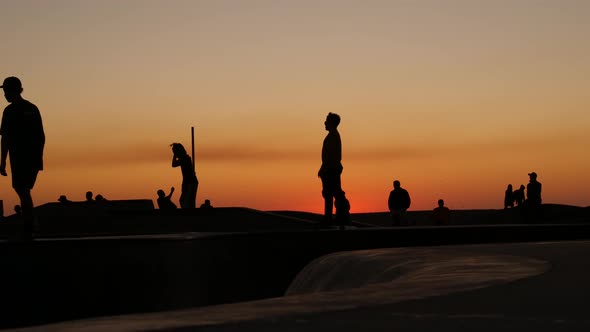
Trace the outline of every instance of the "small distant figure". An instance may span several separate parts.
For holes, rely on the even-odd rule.
[[[209,199],[205,199],[204,204],[203,202],[200,206],[201,209],[211,209],[214,207],[211,204],[210,200]]]
[[[100,203],[107,201],[107,200],[103,195],[99,194],[95,197],[95,202]]]
[[[527,193],[527,204],[530,206],[540,206],[542,203],[541,193],[542,189],[542,184],[537,181],[537,174],[534,172],[528,174],[529,176],[529,182],[526,187]]]
[[[14,208],[15,214],[19,216],[22,215],[22,210],[20,205],[15,205]]]
[[[343,227],[351,224],[350,208],[350,204],[349,200],[345,197],[345,192],[341,190],[335,197],[335,206],[336,210],[335,219],[335,223],[341,228],[345,228]]]
[[[63,204],[71,203],[71,201],[65,196],[67,195],[60,195],[59,199],[58,197],[58,202],[59,202]]]
[[[435,225],[439,226],[444,225],[450,225],[450,212],[449,208],[444,206],[444,200],[439,198],[438,203],[438,207],[434,208],[432,217]]]
[[[172,167],[181,167],[182,177],[182,188],[180,198],[180,204],[181,208],[196,208],[196,198],[198,186],[199,183],[190,157],[182,144],[178,143],[171,144],[173,153],[172,163]]]
[[[9,104],[4,110],[0,127],[1,140],[0,145],[1,154],[0,159],[0,175],[7,176],[6,165],[6,160],[9,156],[12,176],[12,186],[19,197],[23,220],[23,239],[29,239],[33,238],[34,222],[34,205],[31,193],[39,172],[43,170],[43,154],[45,142],[45,137],[41,115],[37,106],[22,97],[23,88],[20,79],[16,77],[8,77],[3,82],[2,87],[5,98]]]
[[[325,129],[328,133],[323,142],[321,155],[322,163],[317,175],[321,179],[322,185],[322,195],[324,199],[324,217],[321,224],[326,225],[332,224],[332,220],[334,205],[334,200],[337,195],[342,192],[341,183],[341,176],[343,169],[341,162],[342,156],[342,145],[340,135],[337,129],[340,123],[341,119],[338,114],[329,112],[324,123]]]
[[[172,210],[177,208],[177,206],[172,202],[171,198],[176,188],[172,187],[171,186],[170,192],[167,196],[164,191],[160,188],[157,192],[158,198],[157,197],[157,202],[159,209],[164,210]]]
[[[507,188],[505,192],[504,201],[504,209],[511,208],[515,207],[514,206],[514,195],[513,188],[511,184],[508,184]]]
[[[399,180],[394,180],[393,185],[394,189],[390,192],[388,200],[388,205],[390,213],[392,218],[392,222],[394,226],[398,226],[406,223],[406,210],[410,207],[411,203],[411,199],[408,191],[402,188]]]
[[[523,204],[524,204],[524,212],[525,222],[529,223],[532,222],[539,222],[541,215],[541,208],[542,200],[541,195],[542,187],[541,183],[537,181],[537,175],[534,171],[529,174],[529,182],[526,187],[526,199]]]
[[[525,198],[525,187],[522,183],[519,188],[520,189],[516,189],[513,193],[514,198],[514,202],[517,207],[522,205]]]
[[[85,195],[86,201],[87,202],[94,202],[93,193],[92,191],[87,191]]]

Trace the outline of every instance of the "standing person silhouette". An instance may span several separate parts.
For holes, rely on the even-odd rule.
[[[409,194],[406,189],[402,188],[399,180],[394,180],[393,185],[394,189],[390,193],[388,199],[388,206],[391,214],[393,226],[398,226],[406,223],[406,210],[410,207],[411,203],[411,199]]]
[[[504,201],[504,209],[511,208],[515,207],[514,206],[514,194],[512,184],[508,184],[507,188],[505,192]]]
[[[172,167],[181,167],[182,177],[183,178],[182,182],[181,193],[179,201],[181,208],[196,208],[196,198],[198,186],[198,180],[193,168],[191,158],[186,151],[183,145],[179,143],[171,143],[173,155],[172,162]]]
[[[526,215],[526,222],[531,222],[535,221],[538,222],[541,216],[541,211],[542,197],[541,199],[542,184],[537,181],[537,175],[534,171],[529,174],[529,182],[526,187],[526,200],[524,204]]]
[[[338,194],[342,192],[341,185],[341,176],[343,169],[341,162],[342,156],[342,145],[340,135],[337,128],[340,123],[340,115],[333,113],[329,113],[326,118],[325,123],[325,128],[328,132],[323,142],[322,151],[322,163],[317,175],[321,179],[322,185],[322,195],[324,199],[324,217],[322,223],[324,225],[330,225],[332,222],[333,209],[334,205],[334,200]]]
[[[541,194],[542,188],[542,184],[537,181],[537,174],[534,172],[528,174],[530,179],[528,184],[526,188],[527,192],[527,204],[530,206],[540,206],[542,202]]]
[[[23,228],[23,236],[28,239],[33,237],[34,220],[33,211],[34,206],[31,194],[39,171],[43,170],[43,154],[45,138],[41,115],[38,108],[32,103],[24,99],[21,95],[23,90],[21,81],[16,77],[8,77],[3,82],[2,88],[6,99],[10,104],[4,110],[0,127],[1,140],[0,145],[0,174],[7,177],[6,160],[9,155],[12,177],[12,185],[20,199],[22,212]]]
[[[448,207],[444,206],[444,201],[443,199],[439,199],[437,203],[439,203],[437,207],[433,209],[433,213],[432,216],[434,223],[434,225],[438,226],[443,225],[450,225],[450,210]]]

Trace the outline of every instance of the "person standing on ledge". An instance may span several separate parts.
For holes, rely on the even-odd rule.
[[[333,209],[334,205],[334,200],[338,194],[342,192],[341,183],[341,176],[343,169],[341,162],[342,156],[342,147],[340,135],[337,129],[340,122],[340,115],[333,113],[329,113],[326,118],[325,123],[325,129],[328,133],[323,142],[322,151],[322,163],[317,175],[321,179],[322,185],[322,195],[324,199],[324,217],[322,223],[324,225],[330,225],[332,222]]]
[[[526,201],[524,202],[526,223],[535,222],[540,222],[541,216],[542,218],[541,211],[542,197],[541,199],[542,184],[537,181],[537,175],[534,171],[529,174],[529,182],[526,187]]]
[[[28,238],[32,237],[34,228],[33,203],[31,192],[34,186],[39,171],[43,170],[43,153],[45,142],[45,136],[40,112],[34,104],[22,98],[23,89],[21,81],[16,77],[8,77],[3,82],[2,88],[6,99],[10,104],[4,110],[0,127],[1,140],[0,145],[0,172],[1,176],[7,176],[6,165],[6,160],[9,155],[12,177],[12,185],[20,200],[21,204],[24,236]]]
[[[193,168],[191,158],[186,151],[183,145],[179,143],[173,143],[172,146],[173,155],[172,162],[172,167],[181,167],[182,177],[182,185],[180,199],[179,199],[181,208],[196,208],[196,197],[198,186],[198,180]]]

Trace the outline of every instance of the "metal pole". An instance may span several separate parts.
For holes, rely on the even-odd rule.
[[[193,171],[195,171],[195,149],[194,132],[194,127],[191,127],[191,133],[192,151],[192,161]]]

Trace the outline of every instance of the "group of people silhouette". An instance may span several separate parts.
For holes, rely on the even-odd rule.
[[[1,87],[9,104],[4,110],[0,127],[0,175],[7,176],[5,159],[10,158],[13,187],[20,199],[20,207],[23,223],[23,233],[25,237],[32,236],[34,219],[33,214],[33,201],[31,195],[39,171],[43,170],[43,156],[45,137],[41,115],[37,107],[22,97],[23,88],[20,80],[16,77],[6,77]],[[343,171],[342,160],[342,143],[338,129],[341,119],[338,114],[329,112],[324,123],[327,134],[323,142],[321,154],[321,165],[317,175],[321,180],[324,203],[324,217],[321,224],[327,226],[335,224],[342,226],[350,223],[350,204],[342,187],[341,176]],[[172,167],[179,167],[182,175],[182,186],[179,200],[180,208],[195,208],[199,182],[194,167],[194,162],[181,143],[172,143]],[[526,205],[531,209],[541,205],[541,184],[536,180],[537,174],[533,172],[529,174],[531,180],[527,186],[526,201],[524,197],[524,185],[514,192],[510,184],[506,190],[504,208]],[[406,212],[412,203],[409,194],[400,184],[400,180],[395,180],[388,199],[388,205],[393,225],[404,225]],[[449,224],[449,209],[444,206],[444,202],[441,198],[433,212],[436,224]],[[157,202],[160,209],[174,209],[178,207],[170,200],[174,192],[173,186],[168,195],[161,189],[157,190]],[[105,201],[103,195],[97,195],[95,199],[90,191],[86,195],[87,201]],[[212,208],[210,201],[206,199],[200,208]],[[70,202],[64,194],[58,200],[63,203]]]
[[[182,176],[182,186],[179,200],[180,206],[183,209],[196,207],[196,199],[199,182],[194,167],[194,162],[181,143],[172,143],[172,168],[180,167]],[[157,202],[159,209],[168,210],[177,209],[177,205],[172,202],[172,196],[175,190],[172,186],[168,195],[161,189],[157,190]],[[207,198],[199,208],[207,209],[212,208],[211,201]]]
[[[504,209],[512,208],[522,206],[534,207],[542,205],[541,190],[542,192],[542,184],[537,180],[537,176],[536,172],[532,172],[528,174],[529,178],[529,182],[526,187],[522,184],[520,185],[519,189],[513,190],[512,184],[508,184],[504,197]],[[525,187],[527,192],[525,194]]]

